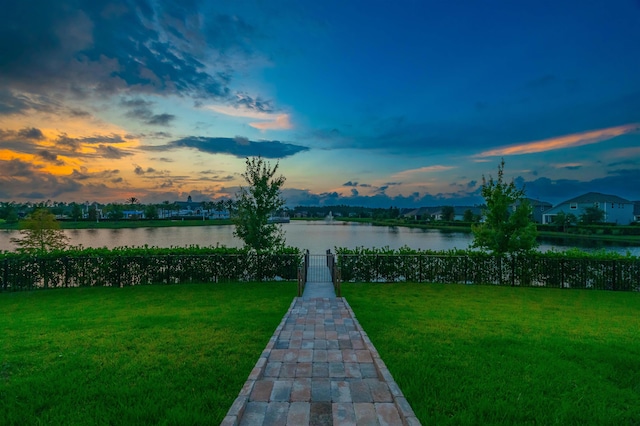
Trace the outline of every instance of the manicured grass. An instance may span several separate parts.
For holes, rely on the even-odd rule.
[[[567,425],[640,425],[640,294],[596,291],[428,284],[343,284],[343,293],[423,424],[452,425],[506,424]]]
[[[80,288],[0,294],[0,424],[58,424],[62,425],[107,424],[115,425],[154,424],[219,424],[229,408],[295,295],[295,283],[237,283],[115,288]]]

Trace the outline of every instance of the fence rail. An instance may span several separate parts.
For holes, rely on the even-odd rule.
[[[0,264],[0,289],[7,291],[28,290],[42,288],[111,286],[118,287],[153,284],[176,284],[196,282],[261,281],[281,280],[294,281],[298,278],[297,272],[303,256],[282,254],[206,254],[204,255],[155,255],[91,257],[35,257],[5,258]]]
[[[0,263],[0,291],[16,291],[43,288],[108,286],[118,287],[153,284],[175,284],[197,282],[262,281],[281,280],[298,281],[298,291],[301,296],[305,281],[332,281],[339,296],[341,282],[426,282],[478,284],[632,291],[640,291],[640,259],[585,259],[553,258],[541,256],[502,257],[490,256],[429,255],[339,254],[336,261],[333,255],[250,254],[146,255],[31,257],[4,258]]]
[[[551,258],[532,256],[509,257],[489,256],[423,255],[386,255],[382,254],[362,255],[339,254],[337,263],[342,275],[342,282],[427,282],[546,287],[628,291],[640,291],[640,259],[585,259]]]

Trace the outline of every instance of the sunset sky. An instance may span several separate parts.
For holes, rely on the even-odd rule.
[[[640,0],[481,0],[255,1],[142,0],[120,1],[86,0],[30,0],[3,2],[0,22],[0,201],[77,201],[123,202],[134,195],[143,203],[192,199],[202,201],[233,196],[242,180],[246,156],[259,155],[279,164],[286,181],[284,195],[290,206],[346,204],[385,207],[394,206],[467,205],[483,202],[479,194],[483,176],[495,175],[501,157],[506,161],[506,176],[525,188],[528,197],[556,203],[593,190],[640,201]]]

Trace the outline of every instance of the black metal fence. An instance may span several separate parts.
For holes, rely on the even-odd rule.
[[[41,257],[27,256],[5,258],[0,261],[0,291],[16,291],[43,288],[108,286],[118,287],[138,285],[247,281],[298,280],[300,295],[305,281],[333,281],[338,295],[340,282],[431,282],[612,290],[627,291],[640,291],[640,259],[577,259],[537,256],[503,257],[485,256],[431,255],[389,255],[339,254],[336,262],[333,254],[322,255],[258,254],[243,254],[166,255]]]
[[[339,254],[337,260],[343,282],[428,282],[543,287],[613,290],[628,291],[640,291],[640,259],[577,259],[530,256],[511,257],[485,256],[422,255],[351,255]]]
[[[284,254],[211,254],[209,255],[160,255],[89,257],[49,257],[25,256],[14,258],[5,258],[0,263],[0,289],[6,291],[30,290],[40,288],[111,286],[116,287],[155,284],[204,283],[238,281],[265,281],[280,280],[295,281],[303,256]]]

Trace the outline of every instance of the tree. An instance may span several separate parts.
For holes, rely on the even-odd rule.
[[[455,210],[453,206],[443,206],[441,212],[441,214],[442,220],[447,221],[454,221],[455,217]]]
[[[583,212],[580,216],[580,222],[587,225],[590,224],[596,224],[604,222],[605,216],[605,212],[597,207],[593,206],[591,207],[586,207]]]
[[[158,219],[159,215],[158,214],[158,209],[156,205],[154,204],[150,204],[145,207],[144,213],[145,211],[145,217],[148,219]]]
[[[11,242],[16,243],[21,251],[31,252],[57,250],[64,250],[68,245],[68,239],[60,228],[60,224],[56,220],[54,215],[45,209],[37,209],[24,220],[19,223],[21,238],[12,238]]]
[[[18,222],[18,216],[16,207],[15,203],[11,202],[8,203],[4,202],[0,204],[0,219],[4,219],[9,223],[13,223]]]
[[[105,209],[107,212],[107,216],[111,219],[117,221],[118,221],[124,218],[124,207],[122,204],[116,203],[112,203]]]
[[[562,227],[564,233],[566,232],[568,226],[576,223],[577,219],[575,215],[571,213],[567,214],[562,211],[553,217],[553,224],[557,225]]]
[[[71,204],[71,218],[75,221],[76,221],[82,218],[82,207],[78,204],[74,202],[74,203]]]
[[[474,222],[474,215],[471,209],[467,209],[464,211],[463,220],[465,222]]]
[[[503,158],[498,168],[497,181],[490,176],[488,182],[483,175],[483,182],[481,193],[486,203],[485,222],[471,227],[475,238],[472,247],[488,249],[497,254],[514,253],[532,250],[537,245],[536,241],[537,231],[535,224],[531,221],[531,206],[524,197],[525,193],[524,189],[518,189],[513,180],[507,184],[504,179],[504,167],[505,163]]]
[[[98,213],[96,205],[95,204],[88,207],[87,216],[89,220],[93,221],[97,221],[98,219]]]
[[[270,164],[260,157],[246,158],[246,171],[242,175],[248,185],[247,187],[241,186],[237,194],[236,213],[234,217],[235,229],[235,235],[244,241],[245,245],[257,251],[271,250],[284,246],[284,233],[279,225],[268,222],[269,216],[284,206],[284,201],[281,197],[280,190],[286,179],[281,175],[275,176],[279,166],[277,162],[273,168]]]

